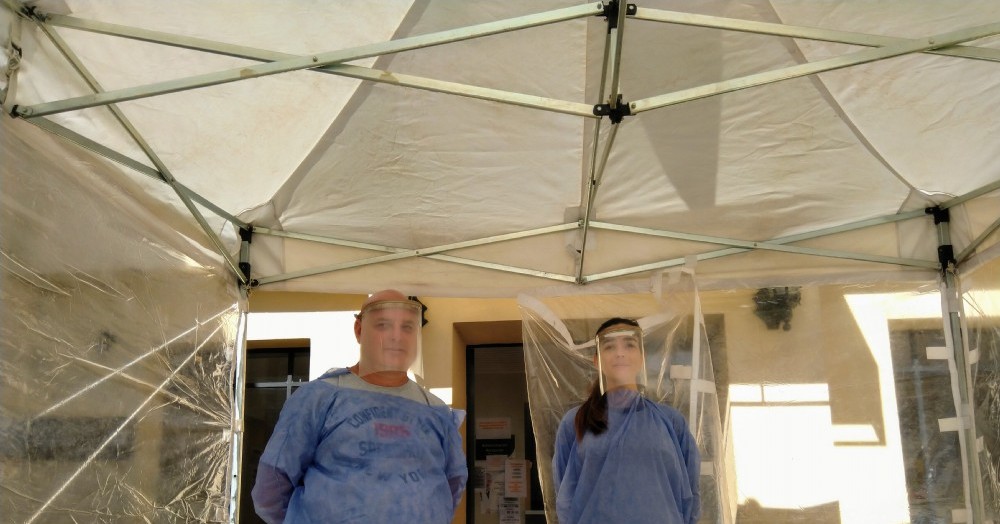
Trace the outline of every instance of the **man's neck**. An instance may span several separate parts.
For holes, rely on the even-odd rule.
[[[383,387],[399,387],[407,384],[408,378],[405,372],[395,371],[382,371],[363,374],[360,373],[360,363],[351,367],[350,371],[366,382],[375,385]]]

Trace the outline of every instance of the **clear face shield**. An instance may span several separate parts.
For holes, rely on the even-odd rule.
[[[359,339],[360,350],[359,375],[363,377],[377,373],[406,373],[419,357],[421,348],[422,307],[420,303],[408,300],[387,300],[370,303],[357,315],[361,326]]]
[[[644,390],[646,386],[646,375],[645,354],[642,337],[642,332],[639,327],[628,325],[616,325],[602,332],[596,337],[597,353],[595,358],[598,370],[601,393],[622,389]]]

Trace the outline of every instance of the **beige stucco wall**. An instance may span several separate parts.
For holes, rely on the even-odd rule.
[[[801,304],[794,309],[790,330],[767,330],[754,312],[753,289],[701,293],[704,315],[724,314],[725,346],[718,348],[720,366],[726,366],[717,383],[726,438],[731,443],[725,466],[734,497],[731,508],[751,500],[768,510],[784,505],[821,508],[814,521],[825,523],[829,507],[838,513],[837,522],[894,522],[907,516],[906,490],[894,380],[889,335],[891,322],[905,322],[921,329],[941,328],[940,319],[911,317],[905,296],[914,286],[803,287]],[[520,343],[520,314],[515,299],[460,299],[420,298],[429,307],[423,335],[424,379],[429,388],[453,387],[453,406],[466,408],[465,357],[467,345]],[[356,310],[365,296],[284,293],[269,295],[259,291],[250,300],[251,311]],[[818,400],[732,402],[731,384],[772,391],[783,386],[802,387],[820,392]],[[856,427],[871,428],[874,439],[867,442],[838,442],[840,429]],[[464,522],[464,503],[454,522]],[[933,285],[923,291],[934,293]]]

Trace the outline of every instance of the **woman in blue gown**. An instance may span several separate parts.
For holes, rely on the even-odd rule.
[[[557,433],[553,461],[553,473],[557,497],[557,512],[560,524],[613,523],[651,523],[690,524],[696,522],[700,513],[699,482],[700,460],[697,445],[684,418],[676,409],[645,398],[639,379],[645,377],[644,355],[641,329],[635,320],[612,317],[597,330],[597,352],[593,358],[599,374],[588,399],[581,405],[572,409],[563,417]]]

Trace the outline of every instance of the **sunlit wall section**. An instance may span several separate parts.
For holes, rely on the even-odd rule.
[[[68,144],[37,151],[25,143],[18,147],[3,144],[7,168],[0,171],[0,300],[0,521],[24,523],[89,522],[227,522],[228,510],[232,414],[232,365],[240,307],[235,278],[204,245],[201,230],[145,197],[129,180],[97,176],[103,165]],[[10,132],[0,140],[16,140]]]
[[[713,347],[716,374],[737,494],[737,522],[881,523],[916,522],[958,522],[964,510],[963,471],[949,363],[941,349],[945,344],[938,285],[935,281],[905,284],[821,285],[705,292],[705,319],[717,318],[724,326],[726,344]]]
[[[980,469],[983,480],[984,502],[986,518],[1000,523],[1000,258],[996,258],[961,277],[964,317],[972,365],[973,393],[973,405],[976,428],[979,436],[976,444],[979,451]]]
[[[315,379],[331,368],[338,367],[349,367],[358,362],[361,349],[354,336],[354,312],[344,311],[325,311],[321,312],[283,312],[249,313],[247,338],[254,341],[284,339],[308,339],[310,352],[309,359],[309,380]]]

